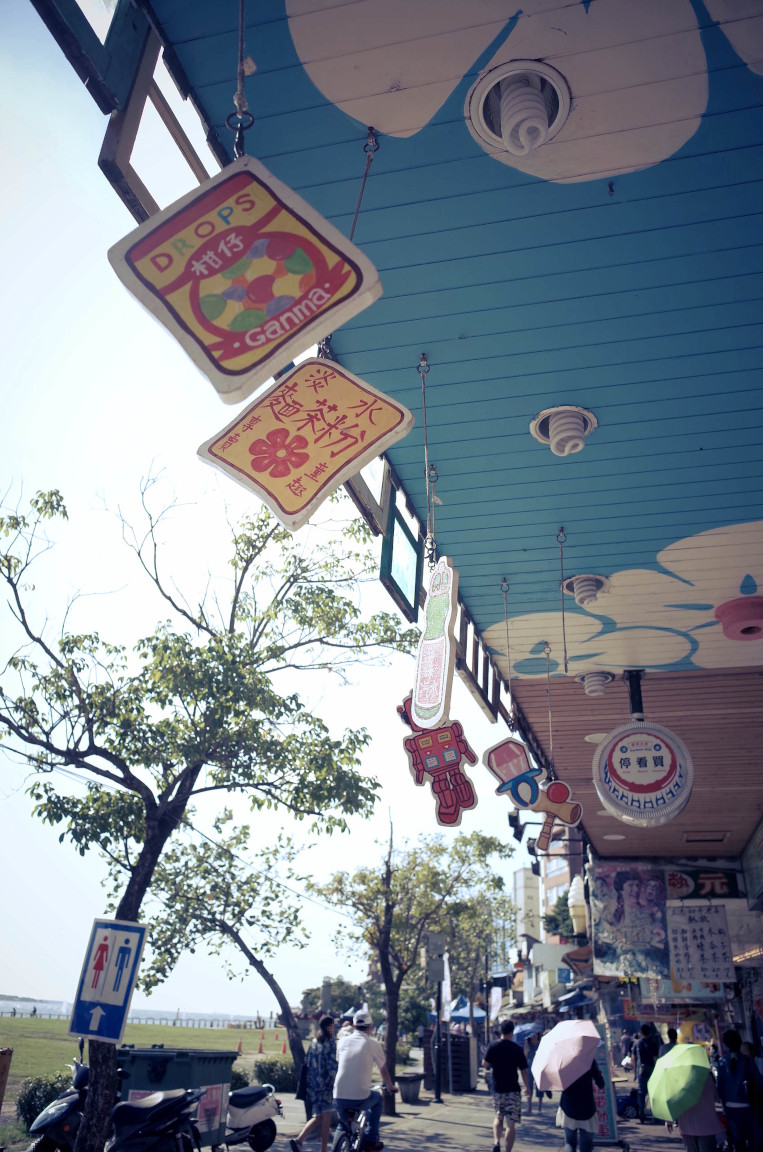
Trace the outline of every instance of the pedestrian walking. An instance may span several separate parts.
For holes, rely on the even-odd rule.
[[[677,1121],[678,1130],[682,1138],[686,1152],[717,1152],[717,1136],[723,1135],[724,1131],[716,1109],[716,1103],[719,1098],[712,1072],[707,1078],[698,1102],[682,1114]]]
[[[642,1024],[641,1029],[641,1034],[635,1046],[637,1083],[638,1087],[638,1098],[639,1120],[643,1124],[646,1118],[646,1102],[648,1091],[648,1081],[654,1069],[656,1058],[655,1046],[652,1037],[652,1032],[648,1024]]]
[[[758,1152],[760,1135],[756,1130],[754,1103],[763,1098],[763,1079],[753,1060],[742,1053],[742,1038],[736,1029],[728,1029],[722,1037],[726,1052],[718,1064],[717,1086],[727,1120],[729,1141],[732,1152]]]
[[[598,1119],[593,1090],[594,1081],[600,1089],[604,1089],[604,1078],[594,1059],[589,1069],[563,1090],[556,1119],[556,1126],[563,1128],[565,1137],[564,1152],[592,1152],[593,1140],[599,1129]]]
[[[320,1130],[321,1152],[327,1152],[333,1103],[333,1088],[337,1067],[336,1042],[334,1038],[334,1019],[329,1015],[324,1015],[319,1019],[317,1032],[305,1056],[306,1069],[305,1102],[311,1117],[302,1128],[297,1137],[290,1140],[291,1152],[302,1152],[302,1141],[316,1131]]]
[[[519,1080],[520,1073],[524,1082],[528,1105],[531,1100],[531,1091],[526,1059],[521,1047],[512,1040],[514,1024],[507,1019],[501,1023],[501,1039],[490,1044],[485,1053],[483,1065],[492,1071],[493,1081],[492,1091],[495,1114],[493,1124],[494,1152],[501,1152],[500,1140],[506,1123],[505,1152],[511,1152],[516,1138],[516,1126],[521,1120],[521,1094]]]

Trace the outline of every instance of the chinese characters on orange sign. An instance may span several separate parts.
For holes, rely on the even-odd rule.
[[[242,157],[217,176],[147,221],[108,252],[112,266],[131,292],[168,328],[227,403],[241,401],[291,360],[373,302],[382,292],[376,269],[353,244],[252,157]]]
[[[291,531],[301,526],[333,490],[393,443],[405,436],[414,423],[411,413],[331,361],[315,358],[304,361],[267,390],[254,404],[198,450],[201,457],[256,493]]]

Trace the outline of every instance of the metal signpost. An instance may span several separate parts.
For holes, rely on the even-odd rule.
[[[145,941],[147,926],[132,922],[98,919],[94,922],[83,965],[69,1027],[69,1035],[119,1044],[122,1038]]]

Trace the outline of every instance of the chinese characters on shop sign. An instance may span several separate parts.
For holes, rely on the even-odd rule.
[[[722,905],[668,907],[668,928],[672,967],[675,977],[680,980],[695,980],[700,978],[706,981],[733,982],[735,977],[725,910]]]
[[[304,524],[332,491],[408,432],[414,423],[411,413],[331,361],[312,357],[281,378],[251,406],[223,430],[200,447],[199,456],[257,494],[287,528],[294,530]]]

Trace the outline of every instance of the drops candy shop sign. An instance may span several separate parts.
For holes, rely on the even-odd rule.
[[[594,785],[604,807],[613,815],[625,823],[653,827],[665,824],[679,814],[686,806],[691,796],[693,781],[693,765],[689,752],[676,734],[661,725],[642,722],[636,722],[614,729],[597,747],[593,761]]]
[[[227,403],[239,402],[299,354],[372,303],[382,292],[376,269],[351,242],[252,157],[243,157],[201,186],[156,215],[110,249],[108,258],[123,283],[166,328],[171,332]]]

